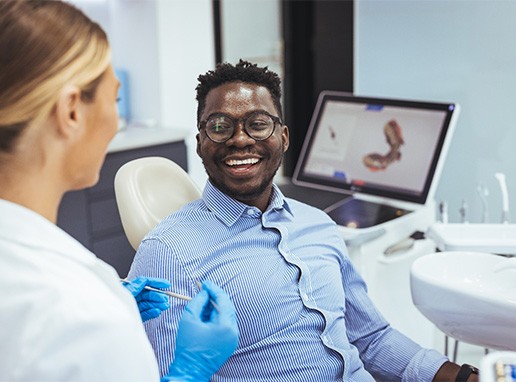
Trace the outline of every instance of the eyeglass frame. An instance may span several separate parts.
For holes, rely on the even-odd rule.
[[[214,143],[224,143],[234,137],[236,130],[236,126],[243,122],[243,131],[252,139],[256,141],[264,141],[270,138],[274,134],[275,130],[277,124],[284,125],[280,117],[272,115],[264,110],[257,110],[252,112],[251,112],[241,118],[233,118],[223,113],[214,113],[210,115],[204,120],[199,122],[198,127],[198,131],[204,128],[206,136]],[[250,135],[246,128],[246,121],[251,117],[257,114],[261,114],[266,115],[272,119],[273,123],[273,127],[270,134],[266,138],[257,139]],[[222,116],[228,119],[232,122],[233,126],[233,133],[226,139],[222,141],[217,141],[210,137],[205,128],[208,121],[212,118],[218,116]]]

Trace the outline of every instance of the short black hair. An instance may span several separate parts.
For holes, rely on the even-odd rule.
[[[197,116],[198,124],[200,121],[200,117],[204,109],[207,94],[213,89],[226,83],[242,81],[240,82],[255,84],[266,87],[269,91],[280,118],[282,119],[281,92],[281,81],[279,77],[276,73],[269,70],[267,66],[262,67],[244,60],[240,59],[238,63],[234,65],[225,62],[217,64],[215,70],[211,70],[204,74],[199,75],[198,79],[199,83],[196,89],[196,100],[198,101]]]

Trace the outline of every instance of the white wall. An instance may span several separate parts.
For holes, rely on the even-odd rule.
[[[127,70],[129,76],[130,104],[133,121],[153,121],[157,124],[161,114],[160,106],[159,79],[157,75],[159,69],[157,36],[156,1],[99,0],[73,0],[72,2],[85,12],[88,16],[99,23],[104,29],[108,35],[113,53],[113,64],[115,68],[121,68]]]
[[[197,183],[203,187],[206,177],[202,163],[195,153],[196,111],[195,89],[198,75],[212,69],[215,64],[213,22],[211,0],[73,0],[73,2],[89,16],[101,24],[108,34],[112,46],[114,66],[126,69],[129,75],[130,101],[132,112],[132,123],[141,121],[161,127],[185,130],[189,132],[187,139],[189,172]]]
[[[198,75],[214,68],[215,63],[213,13],[211,0],[158,0],[157,18],[158,22],[158,51],[160,86],[161,122],[163,126],[174,128],[188,129],[189,135],[186,140],[187,145],[189,173],[199,187],[203,189],[207,176],[201,161],[196,152],[196,145],[197,121],[196,116],[197,104],[195,91]]]
[[[436,201],[447,200],[451,222],[458,222],[461,202],[464,198],[469,207],[468,218],[469,222],[479,222],[481,217],[481,200],[476,191],[478,183],[488,187],[490,222],[499,222],[501,217],[501,194],[493,173],[506,172],[512,211],[512,222],[516,222],[516,91],[516,6],[515,1],[485,0],[470,1],[454,0],[381,0],[357,0],[355,19],[355,90],[357,94],[458,102],[463,107],[436,195]]]

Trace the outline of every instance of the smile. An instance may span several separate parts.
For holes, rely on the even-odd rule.
[[[236,159],[232,159],[225,161],[226,165],[231,166],[250,165],[258,163],[259,159],[257,158],[250,158],[246,159],[242,159],[238,160]]]

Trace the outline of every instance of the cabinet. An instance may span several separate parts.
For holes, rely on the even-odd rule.
[[[64,197],[59,210],[57,224],[103,260],[113,266],[121,277],[126,277],[135,253],[128,241],[123,230],[116,203],[114,189],[114,177],[119,168],[128,161],[141,157],[152,156],[161,156],[171,159],[187,171],[187,158],[185,141],[181,140],[174,142],[108,153],[100,174],[99,181],[94,187],[83,190],[68,192]]]

